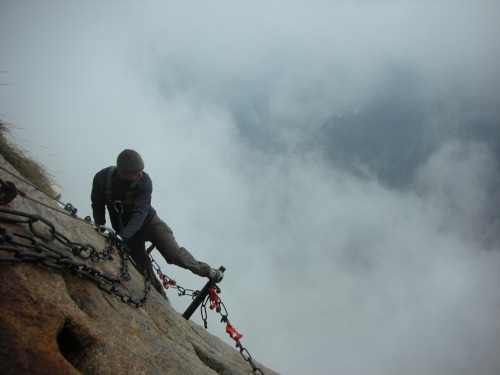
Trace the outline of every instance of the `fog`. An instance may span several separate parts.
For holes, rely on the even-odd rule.
[[[243,335],[242,342],[254,359],[282,374],[496,374],[500,369],[500,292],[498,131],[500,100],[499,2],[489,1],[376,1],[290,1],[198,2],[160,1],[103,3],[78,1],[0,2],[0,117],[13,126],[12,138],[47,168],[62,191],[62,200],[77,206],[79,217],[90,215],[90,184],[96,171],[115,163],[118,152],[129,147],[141,153],[154,184],[153,207],[172,228],[179,243],[213,267],[226,266],[221,295],[233,326]],[[164,272],[186,288],[200,289],[205,281],[180,268],[167,265],[155,251],[154,255]],[[216,314],[209,311],[208,331],[232,344]],[[182,314],[190,301],[168,290],[172,305]],[[404,175],[404,183],[395,184],[380,171]],[[403,139],[397,130],[404,126],[416,134]]]

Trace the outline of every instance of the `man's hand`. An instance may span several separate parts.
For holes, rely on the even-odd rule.
[[[126,252],[130,253],[130,250],[126,243],[121,236],[109,228],[103,227],[105,226],[100,226],[98,229],[99,233],[104,236],[118,247],[123,248]]]
[[[123,240],[121,236],[115,233],[114,234],[115,238],[114,238],[117,243],[117,246],[119,246],[127,252],[130,253],[130,250],[128,246],[124,240]]]

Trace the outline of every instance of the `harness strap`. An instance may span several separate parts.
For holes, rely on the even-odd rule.
[[[115,201],[113,198],[113,191],[112,187],[113,177],[117,169],[117,166],[112,166],[109,170],[107,177],[105,188],[105,194],[106,200],[110,207],[114,207]],[[121,201],[123,205],[132,205],[134,200],[134,196],[133,192],[138,182],[132,182],[125,193],[125,199]]]

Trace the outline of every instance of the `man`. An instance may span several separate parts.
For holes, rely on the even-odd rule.
[[[205,277],[216,283],[220,282],[223,277],[223,272],[211,268],[208,264],[198,261],[183,247],[179,247],[169,226],[158,217],[155,210],[151,205],[152,181],[147,173],[143,172],[144,164],[142,157],[134,150],[126,149],[118,155],[116,166],[104,168],[94,176],[91,197],[94,220],[96,225],[102,225],[106,223],[105,213],[107,208],[113,229],[127,245],[131,251],[131,256],[140,269],[147,272],[154,286],[161,294],[165,295],[161,284],[155,275],[145,247],[145,242],[148,241],[152,243],[169,264],[173,264],[189,270],[195,274]]]

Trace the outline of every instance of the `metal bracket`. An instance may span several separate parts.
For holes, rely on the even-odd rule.
[[[205,298],[208,294],[208,289],[214,284],[210,279],[203,288],[200,293],[198,293],[193,301],[188,307],[182,316],[187,320],[189,320],[192,315],[201,304]],[[224,272],[226,267],[222,266],[218,269],[223,272]]]

